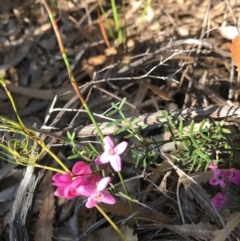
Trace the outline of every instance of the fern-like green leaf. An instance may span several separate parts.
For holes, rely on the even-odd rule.
[[[126,101],[126,97],[124,97],[120,103],[119,105],[119,109],[123,109],[122,108]]]
[[[108,123],[106,126],[107,127],[111,127],[116,125],[122,122],[123,120],[123,118],[119,118],[121,119],[118,119]]]
[[[127,130],[128,128],[128,126],[124,126],[120,128],[114,132],[114,136],[115,135]]]

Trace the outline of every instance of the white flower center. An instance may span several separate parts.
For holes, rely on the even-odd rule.
[[[101,202],[102,198],[102,193],[101,192],[97,192],[96,194],[95,192],[94,199],[95,200],[98,202]]]
[[[107,152],[109,156],[111,156],[115,155],[115,153],[114,149],[109,149],[105,151]]]

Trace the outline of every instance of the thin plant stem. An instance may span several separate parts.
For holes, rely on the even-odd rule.
[[[69,172],[69,170],[63,162],[51,151],[39,137],[37,137],[34,131],[28,129],[24,124],[21,119],[19,115],[14,101],[10,91],[8,91],[4,78],[0,75],[0,82],[1,84],[4,88],[9,98],[13,108],[16,116],[19,122],[19,124],[13,121],[8,120],[7,118],[1,117],[0,118],[1,119],[8,123],[12,124],[14,127],[13,132],[14,130],[29,138],[31,138],[39,145],[50,155],[54,158],[63,169],[67,172]],[[22,163],[17,163],[20,164]]]
[[[58,173],[62,174],[66,174],[66,172],[61,170],[60,169],[51,167],[38,164],[34,164],[34,167],[41,168],[43,169],[52,171]]]
[[[107,47],[109,48],[111,47],[109,42],[108,37],[105,30],[103,23],[101,14],[100,13],[100,8],[98,5],[97,10],[98,17],[99,23],[99,25],[101,32],[103,38]]]
[[[120,45],[123,42],[122,31],[121,31],[119,19],[116,5],[115,0],[111,0],[111,6],[113,14],[114,21],[115,25],[115,29],[118,33],[118,41]]]
[[[15,105],[14,101],[10,92],[7,88],[6,83],[3,77],[2,76],[1,74],[0,76],[0,82],[1,84],[4,88],[8,96],[8,97],[10,100],[12,104],[13,109],[18,120],[20,124],[24,129],[25,127],[25,126],[22,121],[19,115],[18,114],[17,109]]]
[[[88,114],[98,133],[98,134],[102,141],[103,139],[103,135],[93,115],[93,114],[89,108],[81,92],[78,87],[69,62],[68,58],[66,54],[65,48],[63,44],[62,38],[55,19],[52,11],[45,0],[43,0],[43,3],[48,13],[48,15],[54,30],[59,46],[61,54],[66,66],[72,86],[76,93],[82,104],[86,110]]]
[[[122,172],[118,172],[118,175],[120,179],[121,183],[125,193],[125,195],[129,196],[128,191],[127,189],[121,173]],[[134,213],[135,211],[131,201],[128,199],[128,202],[132,212]],[[135,219],[136,225],[138,225],[138,221],[139,220]]]
[[[141,20],[139,25],[138,28],[138,33],[143,23],[144,17],[146,15],[148,8],[150,5],[152,0],[147,0],[146,4],[145,5],[141,16]]]
[[[110,224],[121,237],[124,241],[128,241],[117,226],[115,224],[104,211],[100,206],[96,205],[96,207],[98,210]]]
[[[107,26],[108,31],[110,36],[114,41],[115,38],[114,33],[111,26],[110,25],[108,18],[105,16],[106,14],[104,9],[100,1],[98,1],[98,4],[102,14],[103,18],[103,19],[105,22]]]
[[[55,159],[58,163],[65,171],[64,173],[62,172],[64,174],[67,172],[69,172],[69,170],[65,164],[57,157],[58,156],[54,154],[45,144],[40,138],[38,141],[40,140],[41,142],[41,144],[39,143],[46,152],[54,158],[52,159]]]

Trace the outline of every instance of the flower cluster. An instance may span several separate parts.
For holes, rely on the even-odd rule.
[[[53,184],[57,188],[54,194],[59,197],[70,199],[74,198],[78,196],[84,196],[88,197],[86,204],[86,208],[91,208],[97,205],[97,203],[103,202],[109,204],[115,204],[115,199],[111,194],[106,191],[106,189],[111,180],[110,176],[102,178],[97,174],[92,172],[90,166],[82,161],[78,161],[73,167],[71,172],[64,174],[58,173],[52,176]],[[122,163],[120,156],[126,149],[128,144],[127,142],[122,142],[116,146],[110,137],[106,136],[104,139],[104,152],[94,161],[98,165],[105,164],[109,162],[114,170],[118,172],[121,171]]]
[[[221,170],[217,168],[217,167],[214,163],[210,163],[209,167],[212,171],[213,172],[213,176],[209,182],[212,185],[217,185],[219,184],[221,188],[225,188],[227,183],[232,183],[236,185],[240,185],[240,170],[233,168],[226,171]],[[212,198],[212,202],[216,209],[218,210],[224,206],[228,199],[223,194],[219,192]]]

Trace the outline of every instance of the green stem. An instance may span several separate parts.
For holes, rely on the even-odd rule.
[[[128,191],[127,189],[121,173],[122,172],[118,172],[118,175],[120,179],[122,186],[124,190],[125,195],[129,196]],[[132,212],[134,213],[135,211],[133,206],[130,200],[128,200],[128,202]],[[138,221],[139,220],[135,219],[136,225],[138,225]]]
[[[55,172],[62,174],[66,174],[66,172],[59,169],[47,166],[45,166],[38,164],[34,164],[34,167],[41,168]]]
[[[98,133],[98,134],[102,141],[103,141],[103,135],[94,117],[83,96],[77,85],[77,84],[76,80],[72,71],[72,69],[67,56],[60,32],[58,28],[57,23],[54,18],[52,11],[46,2],[46,0],[43,0],[43,3],[47,11],[52,25],[56,36],[61,53],[67,69],[72,86],[74,89],[76,93],[82,104],[86,110],[88,114]]]
[[[22,121],[19,115],[18,114],[17,109],[15,105],[14,101],[10,92],[7,88],[6,82],[5,81],[3,77],[2,76],[1,74],[0,77],[0,82],[4,88],[8,96],[8,99],[9,97],[11,103],[16,116],[20,124],[24,129],[25,127],[25,126]]]
[[[96,205],[96,207],[98,210],[110,224],[122,238],[124,241],[128,241],[117,226],[115,224],[104,211],[100,206]]]
[[[44,142],[40,142],[42,143],[39,143],[46,152],[54,158],[52,159],[55,159],[58,163],[66,172],[63,173],[65,174],[67,172],[69,172],[69,170],[65,164],[49,149],[47,148]]]

